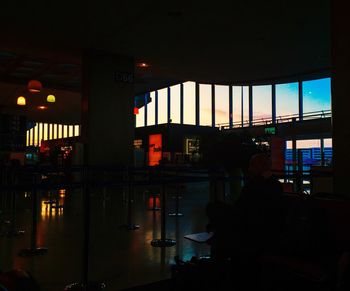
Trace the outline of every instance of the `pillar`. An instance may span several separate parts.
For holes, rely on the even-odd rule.
[[[83,52],[82,61],[82,136],[84,144],[84,161],[90,165],[104,165],[127,166],[133,164],[134,117],[133,113],[134,97],[134,60],[130,57],[121,56],[109,53],[89,50]]]
[[[335,194],[342,194],[350,197],[349,178],[350,154],[350,128],[348,125],[349,121],[350,101],[349,97],[350,71],[350,27],[349,12],[346,1],[332,1],[331,18],[332,68],[332,118],[333,140],[333,163],[334,175],[333,186]]]

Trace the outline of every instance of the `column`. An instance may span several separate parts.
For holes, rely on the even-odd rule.
[[[85,158],[85,162],[91,165],[114,165],[125,166],[133,164],[134,114],[133,115],[134,97],[134,62],[133,58],[103,52],[87,50],[83,52],[82,65],[82,86],[83,90],[82,107],[82,139],[84,143]]]
[[[334,179],[333,183],[334,193],[346,195],[350,197],[349,185],[350,145],[350,127],[348,126],[349,118],[349,110],[350,106],[349,91],[350,77],[349,73],[350,69],[350,55],[349,51],[350,45],[350,25],[349,12],[346,1],[332,1],[331,20],[331,28],[332,42],[331,46],[332,54],[332,116],[333,138],[333,159]]]

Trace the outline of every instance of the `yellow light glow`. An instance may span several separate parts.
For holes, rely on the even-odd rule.
[[[25,106],[26,105],[26,101],[25,97],[21,96],[17,98],[17,105],[21,106]]]
[[[52,103],[56,102],[55,101],[55,96],[50,94],[50,95],[47,96],[47,102]]]

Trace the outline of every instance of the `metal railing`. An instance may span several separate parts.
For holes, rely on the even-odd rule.
[[[275,124],[291,122],[310,120],[326,118],[330,118],[332,115],[331,110],[322,110],[320,111],[316,111],[312,112],[304,113],[302,117],[299,116],[299,114],[295,114],[280,116],[276,116],[275,121],[271,118],[264,118],[254,119],[250,122],[249,120],[238,121],[233,123],[231,128],[230,127],[229,123],[222,123],[214,125],[222,130],[227,130],[227,129],[236,128],[256,126],[268,125]]]

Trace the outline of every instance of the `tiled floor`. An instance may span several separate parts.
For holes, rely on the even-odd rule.
[[[135,188],[134,199],[134,222],[140,224],[141,228],[134,231],[128,231],[118,227],[126,222],[126,211],[125,194],[120,190],[94,190],[91,200],[91,217],[90,276],[91,280],[103,280],[107,285],[107,290],[115,290],[147,283],[170,277],[170,265],[174,263],[173,259],[176,254],[186,260],[195,255],[206,255],[210,252],[208,246],[194,243],[183,238],[185,234],[204,231],[207,220],[205,213],[205,206],[208,201],[208,183],[186,185],[180,205],[183,218],[167,217],[167,237],[178,240],[176,246],[164,249],[151,247],[150,241],[155,238],[160,238],[160,212],[154,212],[146,210],[152,202],[144,187]],[[14,238],[0,237],[0,269],[5,271],[14,268],[22,268],[30,271],[39,283],[43,291],[60,291],[68,283],[79,281],[81,277],[83,232],[81,198],[81,192],[77,190],[61,192],[61,198],[64,208],[60,210],[52,210],[44,204],[46,193],[40,193],[38,229],[37,241],[39,246],[46,246],[50,249],[44,256],[23,258],[18,256],[19,250],[29,247],[30,243],[31,217],[31,194],[19,193],[17,207],[17,226],[27,231],[24,236]],[[174,201],[171,194],[174,190],[168,189],[168,196],[167,205],[170,211],[174,206]],[[160,193],[158,188],[154,186],[152,191]]]

